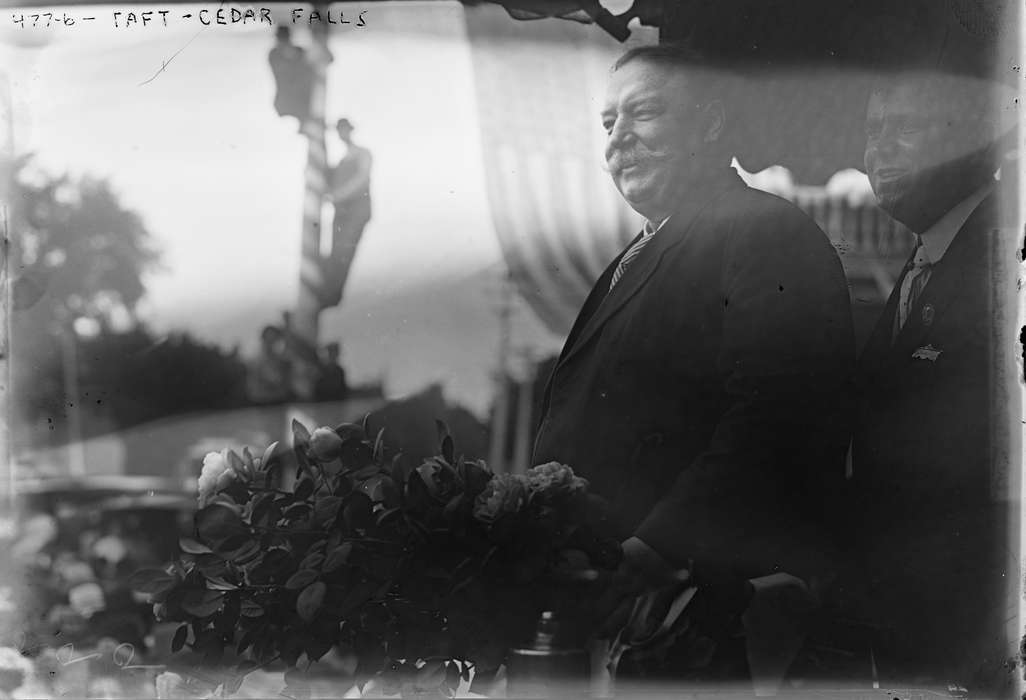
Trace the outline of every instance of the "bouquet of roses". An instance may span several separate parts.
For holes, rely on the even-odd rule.
[[[280,661],[287,669],[286,680],[334,648],[350,660],[354,683],[379,678],[389,690],[403,683],[450,692],[473,672],[475,683],[489,681],[511,646],[527,640],[540,611],[555,609],[577,621],[589,618],[581,587],[619,564],[619,543],[596,536],[587,482],[563,464],[538,465],[523,475],[493,474],[483,462],[457,458],[452,438],[440,422],[440,454],[408,470],[399,454],[388,456],[381,430],[372,441],[365,422],[312,431],[294,422],[292,451],[272,445],[259,457],[227,451],[207,454],[200,479],[194,538],[180,540],[181,555],[165,568],[140,571],[132,578],[136,589],[151,594],[157,619],[182,622],[172,640],[173,652],[187,647],[207,665],[232,667],[223,691],[235,692],[248,672]]]

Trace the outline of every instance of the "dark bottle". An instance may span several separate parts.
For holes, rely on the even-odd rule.
[[[588,693],[591,673],[591,664],[589,652],[576,644],[570,630],[552,611],[541,613],[532,643],[528,647],[510,649],[508,663],[508,697],[550,698],[555,697],[580,697]]]

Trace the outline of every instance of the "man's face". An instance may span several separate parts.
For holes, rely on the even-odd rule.
[[[603,125],[607,133],[605,158],[614,183],[627,202],[637,211],[651,220],[669,216],[685,184],[699,172],[695,156],[703,147],[702,121],[683,72],[654,65],[642,60],[633,60],[612,73],[602,114]]]
[[[881,208],[919,233],[983,183],[989,159],[986,149],[989,142],[987,126],[957,107],[964,102],[961,95],[944,94],[943,84],[909,78],[898,80],[872,94],[867,108],[865,163],[866,171]]]

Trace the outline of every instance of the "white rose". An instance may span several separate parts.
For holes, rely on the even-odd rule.
[[[224,452],[209,452],[204,458],[202,471],[198,481],[198,501],[201,508],[207,505],[216,493],[229,485],[236,477],[235,471],[229,465]]]

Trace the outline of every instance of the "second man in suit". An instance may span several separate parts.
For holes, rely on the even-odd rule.
[[[1012,526],[1001,485],[1003,447],[1009,436],[999,429],[1010,411],[994,369],[1001,354],[1001,321],[1011,309],[999,292],[1014,260],[1014,245],[1001,252],[1002,211],[1013,209],[999,197],[1015,167],[1005,168],[1004,186],[995,179],[1004,151],[997,86],[972,77],[909,71],[880,81],[867,109],[865,166],[880,206],[916,233],[916,246],[858,363],[860,401],[853,450],[851,518],[860,584],[850,591],[857,618],[874,629],[874,655],[881,674],[907,682],[957,683],[994,693],[1011,676],[1000,668],[1007,654],[1005,588],[1017,579],[1006,555],[1015,549]],[[1005,337],[1009,353],[1015,339]]]

